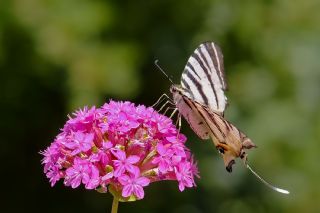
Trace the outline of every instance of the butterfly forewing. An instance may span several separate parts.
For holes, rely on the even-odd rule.
[[[220,49],[217,45],[212,42],[205,42],[199,46],[189,58],[182,75],[181,81],[181,85],[184,89],[189,91],[190,98],[208,107],[212,110],[221,114],[223,113],[227,104],[226,98],[224,92],[226,90],[227,86],[224,74],[223,57]]]

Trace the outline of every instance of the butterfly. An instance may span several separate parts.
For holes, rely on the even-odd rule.
[[[219,46],[212,42],[204,42],[197,47],[189,58],[182,74],[180,85],[175,84],[161,68],[156,64],[160,69],[173,84],[170,88],[173,98],[173,103],[179,112],[189,124],[195,133],[202,139],[207,139],[211,138],[217,150],[222,156],[226,170],[232,173],[232,168],[236,158],[240,158],[249,170],[264,183],[276,191],[287,194],[290,193],[286,190],[282,189],[273,186],[260,177],[257,173],[253,171],[247,163],[247,155],[246,151],[256,147],[252,140],[224,117],[224,113],[228,104],[226,95],[227,85],[224,70],[223,54]]]
[[[173,96],[173,100],[180,113],[185,119],[196,134],[202,139],[207,139],[211,138],[216,148],[222,155],[225,167],[228,172],[232,172],[232,166],[235,162],[235,158],[240,157],[246,164],[247,155],[246,150],[256,146],[247,136],[231,123],[223,117],[227,104],[227,98],[225,94],[227,87],[224,71],[223,55],[219,46],[212,42],[204,42],[198,47],[189,58],[181,77],[181,85],[172,85],[170,89]]]

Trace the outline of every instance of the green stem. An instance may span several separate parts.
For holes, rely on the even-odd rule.
[[[113,197],[112,208],[111,213],[117,213],[118,211],[118,205],[119,201],[117,197],[115,196]]]

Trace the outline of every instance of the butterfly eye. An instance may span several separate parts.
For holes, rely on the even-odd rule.
[[[242,152],[240,156],[241,160],[242,159],[245,157],[246,153],[244,152]]]
[[[224,154],[225,152],[224,148],[220,147],[217,148],[220,154]]]

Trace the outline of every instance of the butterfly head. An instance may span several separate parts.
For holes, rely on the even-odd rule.
[[[224,161],[225,167],[228,172],[232,172],[232,167],[234,163],[235,165],[235,159],[239,157],[244,163],[246,166],[247,157],[246,150],[257,146],[248,138],[246,137],[240,142],[241,141],[234,143],[220,143],[217,145],[217,149],[222,156]]]
[[[170,88],[170,92],[173,94],[177,93],[181,93],[185,90],[182,88],[182,86],[176,84],[172,84]]]
[[[170,88],[170,92],[172,93],[173,97],[173,99],[176,104],[179,103],[182,98],[182,96],[186,96],[190,98],[191,96],[188,90],[184,88],[180,85],[172,84]]]

